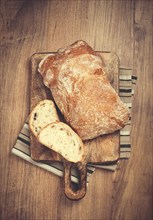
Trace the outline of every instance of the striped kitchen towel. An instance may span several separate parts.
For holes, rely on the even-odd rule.
[[[30,156],[30,146],[29,131],[28,122],[25,122],[25,123],[17,139],[16,143],[12,149],[12,153],[29,162],[32,164],[47,170],[48,171],[53,173],[61,177],[63,176],[63,167],[61,163],[55,162],[48,163],[44,162],[37,162],[33,160]],[[137,79],[138,78],[132,75],[132,69],[120,68],[119,83],[119,94],[124,103],[128,106],[131,111],[132,105],[132,99],[134,92],[134,86],[136,83]],[[131,119],[128,124],[120,131],[120,159],[125,159],[130,157],[131,147],[130,137],[131,123]],[[87,183],[89,182],[89,178],[90,176],[94,171],[96,167],[114,171],[117,169],[118,163],[114,163],[116,164],[108,165],[94,165],[88,164],[87,169]],[[77,174],[75,170],[76,169],[72,169],[71,178],[72,182],[73,182],[77,183],[78,181]]]
[[[135,87],[137,81],[137,77],[133,75],[132,69],[128,69],[123,67],[120,67],[119,82],[119,95],[121,99],[128,107],[131,113],[134,93]],[[128,123],[124,128],[120,130],[120,159],[127,159],[130,157],[131,149],[131,140],[130,136],[131,128],[131,118]],[[105,169],[109,170],[114,171],[116,170],[118,166],[118,161],[117,163],[110,165],[94,165],[94,167],[102,168]]]

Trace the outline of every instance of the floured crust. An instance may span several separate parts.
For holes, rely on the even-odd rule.
[[[104,71],[102,58],[84,41],[78,41],[73,44],[57,53],[57,54],[46,57],[39,65],[39,71],[43,78],[44,84],[49,87],[56,103],[63,114],[67,122],[79,135],[84,140],[91,139],[103,134],[111,133],[122,128],[126,124],[129,119],[129,112],[127,107],[123,103],[115,91],[110,84]]]

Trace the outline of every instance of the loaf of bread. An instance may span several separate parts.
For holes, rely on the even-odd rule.
[[[76,133],[66,124],[62,122],[54,122],[56,123],[51,123],[41,130],[38,136],[38,138],[39,142],[49,148],[63,156],[67,161],[76,163],[84,161],[85,157],[85,149],[82,141]]]
[[[30,129],[36,137],[37,137],[40,131],[47,125],[52,122],[56,122],[59,121],[59,118],[53,101],[49,100],[41,100],[32,111],[29,117],[29,127]]]
[[[39,65],[38,70],[42,76],[44,84],[50,89],[56,103],[60,110],[63,114],[67,122],[81,138],[82,140],[86,140],[94,138],[100,135],[111,133],[124,127],[129,119],[129,110],[121,100],[116,92],[112,87],[103,68],[103,61],[100,55],[93,50],[85,41],[78,41],[62,50],[60,50],[55,54],[49,55],[42,60]]]

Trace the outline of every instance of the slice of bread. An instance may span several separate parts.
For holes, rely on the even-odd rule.
[[[65,159],[71,162],[77,163],[78,162],[83,161],[85,153],[85,151],[83,143],[79,136],[66,124],[62,122],[54,122],[56,123],[51,123],[41,130],[38,136],[38,138],[39,142],[49,148],[63,156]]]
[[[40,131],[47,125],[52,122],[56,122],[60,120],[59,119],[56,109],[56,108],[53,101],[49,100],[45,99],[47,100],[44,100],[40,101],[32,111],[29,117],[29,127],[30,129],[36,137],[37,137]]]

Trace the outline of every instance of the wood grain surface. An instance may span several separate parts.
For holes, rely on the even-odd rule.
[[[152,72],[153,42],[153,1],[131,0],[126,1],[114,0],[67,0],[63,1],[55,0],[0,0],[1,8],[0,21],[1,36],[1,47],[0,96],[1,109],[0,116],[1,125],[0,128],[1,141],[0,150],[0,219],[28,219],[48,219],[73,219],[130,220],[151,220],[153,217],[153,147],[152,131],[153,129],[153,76]],[[104,51],[112,51],[118,54],[122,66],[133,68],[134,74],[138,76],[138,80],[135,94],[132,114],[133,118],[132,135],[132,151],[130,160],[121,160],[118,170],[113,173],[98,168],[91,177],[86,197],[80,201],[76,202],[69,201],[64,195],[62,191],[62,180],[58,177],[44,170],[34,166],[11,154],[11,149],[15,142],[18,134],[29,112],[30,82],[29,61],[32,54],[41,51],[55,51],[60,47],[68,45],[78,39],[82,39],[88,42],[95,50]]]

